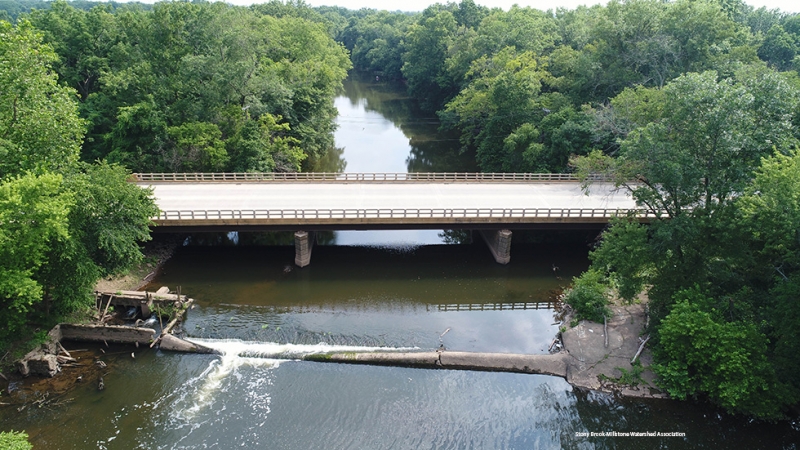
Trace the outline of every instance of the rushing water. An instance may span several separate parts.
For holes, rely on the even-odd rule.
[[[563,285],[587,266],[586,235],[559,235],[559,244],[552,243],[554,235],[515,235],[511,265],[496,265],[483,243],[445,245],[453,240],[469,242],[469,235],[430,232],[358,232],[322,234],[307,268],[294,268],[291,235],[196,235],[187,240],[150,287],[177,286],[198,301],[183,327],[186,336],[220,350],[223,356],[178,354],[140,348],[108,347],[67,344],[68,349],[88,348],[109,365],[71,391],[38,408],[36,391],[12,385],[15,395],[29,395],[26,409],[0,408],[0,430],[25,429],[40,449],[193,449],[202,448],[351,449],[395,449],[716,448],[796,448],[800,437],[796,423],[765,424],[729,417],[705,406],[667,401],[627,401],[608,394],[576,391],[561,378],[513,374],[344,365],[295,361],[301,355],[326,351],[433,349],[441,345],[454,350],[545,353],[558,327],[552,303]],[[437,133],[434,119],[421,117],[395,86],[350,80],[337,102],[341,115],[336,139],[340,149],[327,163],[351,171],[471,170],[468,157],[459,156],[452,138]],[[682,432],[684,437],[613,437],[583,436],[592,432]],[[96,377],[103,374],[106,390],[97,391]]]

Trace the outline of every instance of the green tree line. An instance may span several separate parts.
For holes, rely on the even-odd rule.
[[[428,111],[438,113],[445,126],[459,132],[464,149],[474,149],[480,169],[488,172],[567,171],[571,155],[586,155],[594,148],[613,155],[628,129],[615,128],[610,100],[633,86],[660,87],[684,73],[712,70],[727,78],[743,65],[761,64],[782,72],[797,74],[800,69],[800,15],[750,7],[740,0],[628,0],[570,10],[542,11],[531,8],[491,9],[474,4],[473,0],[433,5],[419,13],[309,6],[301,0],[269,2],[246,8],[217,3],[165,2],[150,6],[57,1],[43,5],[32,0],[6,0],[9,15],[29,18],[61,56],[56,68],[60,81],[81,93],[81,116],[90,122],[82,159],[107,158],[137,171],[296,170],[312,167],[331,147],[333,109],[328,100],[350,67],[406,83],[410,94]]]
[[[80,116],[86,121],[87,131],[80,158],[85,161],[104,159],[136,171],[196,172],[227,171],[298,171],[324,156],[333,145],[332,135],[335,112],[331,101],[351,65],[346,50],[331,39],[324,24],[296,16],[270,15],[258,10],[217,3],[162,2],[146,10],[137,5],[123,6],[100,4],[83,10],[60,0],[21,16],[44,34],[44,40],[59,56],[53,67],[61,84],[78,91]]]
[[[612,1],[605,5],[546,11],[514,6],[508,11],[478,6],[471,0],[436,4],[416,14],[365,9],[357,11],[316,9],[320,20],[329,24],[332,35],[350,51],[354,68],[405,81],[410,95],[429,111],[437,111],[445,126],[459,132],[464,149],[476,150],[478,165],[485,172],[561,172],[570,170],[569,159],[571,155],[586,155],[595,148],[611,155],[618,150],[618,142],[628,130],[613,128],[624,124],[613,122],[609,102],[625,89],[637,86],[660,88],[684,73],[716,70],[720,77],[728,77],[744,65],[765,65],[777,71],[796,74],[800,68],[800,16],[763,8],[755,9],[738,0],[682,0],[666,2],[655,0]]]

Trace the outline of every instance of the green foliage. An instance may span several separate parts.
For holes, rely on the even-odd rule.
[[[402,78],[401,68],[403,63],[402,56],[404,50],[403,39],[408,27],[412,22],[412,17],[408,15],[393,14],[386,11],[369,10],[366,16],[359,19],[351,18],[345,32],[344,44],[350,51],[354,68],[363,71],[375,72],[391,79],[398,79]]]
[[[27,314],[43,299],[44,287],[37,276],[38,272],[47,265],[51,251],[59,244],[69,240],[68,216],[74,203],[73,194],[64,191],[62,176],[53,174],[37,175],[30,174],[0,183],[0,222],[3,226],[0,230],[0,321],[3,325],[0,332],[0,341],[16,332],[24,325]]]
[[[794,59],[800,50],[800,37],[786,32],[780,24],[774,24],[766,34],[764,41],[758,51],[760,58],[779,70],[787,70],[792,68]]]
[[[545,72],[541,70],[533,54],[529,52],[519,54],[511,47],[507,47],[490,60],[484,57],[475,61],[468,75],[472,80],[468,86],[448,104],[442,115],[445,122],[462,129],[461,142],[466,146],[476,146],[479,165],[484,172],[525,172],[531,164],[535,163],[542,148],[538,142],[539,132],[530,122],[544,114],[541,108],[536,109]]]
[[[620,160],[629,172],[645,185],[631,189],[637,201],[655,211],[662,211],[672,218],[690,208],[697,214],[712,214],[730,201],[734,193],[741,191],[762,157],[769,153],[773,144],[785,148],[794,141],[791,131],[791,113],[797,104],[797,95],[779,75],[768,72],[760,72],[757,82],[751,74],[743,72],[740,78],[717,80],[717,74],[711,71],[700,74],[687,74],[676,79],[665,87],[664,114],[657,120],[633,130],[621,145]],[[768,129],[764,126],[767,122],[771,123]]]
[[[742,217],[742,226],[747,228],[752,238],[763,246],[760,251],[768,260],[764,263],[779,267],[786,264],[796,267],[800,262],[800,242],[797,237],[800,229],[800,152],[794,150],[787,155],[776,152],[773,156],[763,159],[760,167],[756,172],[752,184],[738,202]]]
[[[83,121],[77,116],[77,106],[71,89],[58,85],[56,75],[50,71],[50,67],[57,57],[50,47],[42,44],[41,36],[28,21],[23,20],[15,28],[6,22],[0,22],[0,86],[4,86],[0,92],[0,180],[30,171],[40,174],[49,171],[64,171],[77,161],[83,134]]]
[[[262,115],[258,122],[248,120],[243,122],[236,131],[237,135],[229,141],[229,151],[233,160],[231,165],[234,171],[283,172],[295,172],[300,170],[302,161],[308,156],[299,147],[300,141],[288,135],[291,127],[286,123],[279,123],[283,118],[266,113]]]
[[[601,272],[594,270],[590,270],[573,279],[573,286],[565,292],[565,302],[572,306],[579,318],[597,322],[603,322],[604,316],[610,315],[610,310],[608,306],[608,289],[604,283],[604,277]]]
[[[187,122],[179,126],[169,127],[167,131],[171,146],[165,161],[170,172],[200,172],[205,171],[220,172],[227,163],[228,157],[222,138],[222,134],[216,124],[200,122]]]
[[[648,226],[626,221],[615,221],[592,256],[592,269],[602,272],[623,297],[629,298],[644,290],[649,294],[654,347],[659,363],[658,373],[665,388],[676,398],[707,397],[727,410],[772,419],[800,398],[800,377],[795,375],[796,363],[788,356],[797,350],[797,309],[800,239],[800,176],[796,145],[796,130],[792,115],[798,104],[798,92],[784,76],[759,65],[741,67],[733,77],[719,79],[717,73],[687,74],[668,83],[659,93],[652,88],[629,89],[611,102],[617,116],[607,122],[614,124],[621,139],[617,158],[598,152],[573,160],[579,175],[606,174],[618,185],[629,189],[639,204],[662,216]]]
[[[82,261],[75,255],[71,255],[59,268],[59,272],[76,273],[80,272],[77,265],[96,266],[96,270],[86,269],[102,277],[129,270],[143,259],[138,243],[150,240],[149,227],[151,217],[157,216],[158,210],[152,198],[152,191],[140,188],[128,182],[129,172],[122,167],[102,161],[92,165],[85,164],[81,172],[67,181],[67,188],[75,194],[75,205],[70,214],[70,233],[72,238],[81,248],[86,249],[86,260]],[[95,281],[90,279],[90,285],[82,284],[81,289],[91,289]],[[76,267],[70,270],[70,266]]]
[[[642,365],[641,360],[636,360],[632,365],[630,371],[622,367],[615,368],[621,373],[620,377],[616,378],[609,377],[603,374],[599,375],[599,379],[609,381],[622,386],[636,387],[643,383],[646,383],[641,376],[645,369]]]
[[[88,138],[82,156],[87,161],[106,158],[138,171],[220,171],[233,169],[251,171],[266,167],[265,158],[231,158],[245,122],[254,122],[249,129],[259,129],[261,116],[280,118],[288,128],[280,130],[292,145],[270,150],[281,170],[299,170],[299,163],[309,156],[322,157],[332,145],[333,118],[336,112],[331,101],[351,65],[344,48],[331,40],[323,17],[304,5],[275,2],[251,10],[219,3],[162,2],[155,5],[151,13],[138,9],[125,9],[116,12],[101,6],[83,12],[62,1],[31,16],[34,23],[45,31],[45,37],[55,47],[60,58],[56,67],[60,81],[79,91],[81,115],[89,121]],[[233,109],[240,111],[234,129],[230,129]],[[241,167],[248,160],[255,165]]]
[[[725,322],[711,312],[706,311],[700,306],[711,302],[697,290],[680,292],[670,313],[660,326],[660,344],[657,355],[661,362],[654,367],[663,385],[672,397],[681,399],[702,394],[729,411],[737,413],[745,412],[761,418],[775,418],[780,416],[782,407],[794,400],[781,395],[781,388],[777,383],[773,369],[766,358],[767,340],[752,322]]]
[[[609,274],[609,278],[613,281],[620,297],[631,302],[650,282],[655,263],[652,259],[652,254],[648,246],[648,227],[637,222],[618,219],[613,222],[609,230],[603,234],[602,244],[590,254],[593,266]]]
[[[29,450],[34,447],[28,441],[28,435],[24,432],[19,432],[11,431],[9,432],[0,432],[0,448],[7,450]]]
[[[72,89],[59,86],[49,68],[55,57],[49,47],[43,44],[28,22],[22,21],[16,29],[0,22],[0,80],[8,81],[0,99],[0,108],[6,108],[0,123],[3,149],[11,151],[12,156],[0,160],[0,254],[0,342],[25,330],[25,324],[35,316],[49,320],[53,313],[66,313],[89,302],[92,289],[99,277],[127,268],[141,258],[137,242],[149,239],[149,219],[158,213],[149,192],[127,182],[129,174],[125,169],[102,162],[92,165],[78,163],[78,150],[82,139],[84,122],[78,117],[77,99]]]
[[[629,371],[624,368],[617,368],[621,372],[621,376],[615,381],[619,384],[634,387],[636,387],[640,384],[644,382],[641,376],[644,371],[644,367],[642,365],[640,360],[637,360],[632,366],[631,370]]]
[[[456,87],[451,85],[446,75],[445,65],[448,49],[453,42],[457,28],[457,22],[453,15],[450,11],[438,11],[433,7],[429,7],[423,14],[418,23],[414,24],[409,27],[404,40],[406,50],[403,56],[402,74],[406,78],[411,95],[418,99],[422,108],[427,110],[434,111],[442,107],[456,92]]]

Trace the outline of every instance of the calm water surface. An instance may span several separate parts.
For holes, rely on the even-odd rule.
[[[507,449],[796,448],[800,438],[796,423],[765,424],[729,417],[703,406],[667,401],[625,401],[608,394],[577,392],[561,378],[513,374],[340,365],[294,361],[301,354],[334,350],[449,348],[454,350],[545,353],[558,327],[552,303],[564,285],[588,265],[586,244],[576,238],[575,243],[547,244],[553,236],[515,235],[511,265],[496,265],[483,243],[445,245],[453,240],[441,231],[324,233],[314,251],[310,267],[294,269],[291,235],[199,235],[188,238],[151,286],[178,286],[198,301],[183,327],[186,336],[223,351],[223,356],[174,354],[153,350],[122,347],[99,348],[80,343],[67,346],[91,349],[109,365],[103,372],[106,389],[98,392],[95,378],[59,398],[59,405],[0,408],[0,430],[25,429],[38,449],[200,449],[204,448],[347,449]],[[337,149],[319,170],[395,172],[474,170],[469,155],[459,155],[453,138],[437,133],[435,120],[418,114],[399,88],[384,84],[350,80],[336,103],[340,113]],[[583,433],[618,432],[683,432],[685,437],[583,437]],[[34,401],[38,396],[15,385],[12,389]],[[455,240],[469,242],[468,235]]]

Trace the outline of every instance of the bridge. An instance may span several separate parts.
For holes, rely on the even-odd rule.
[[[161,214],[153,219],[157,231],[295,231],[296,263],[302,267],[309,264],[315,231],[326,230],[399,229],[478,229],[487,242],[497,262],[505,264],[510,261],[511,229],[600,227],[616,216],[632,215],[640,220],[648,220],[653,214],[636,206],[632,198],[602,179],[594,183],[588,195],[583,192],[579,181],[569,174],[420,173],[141,173],[132,175],[138,185],[152,188]]]

